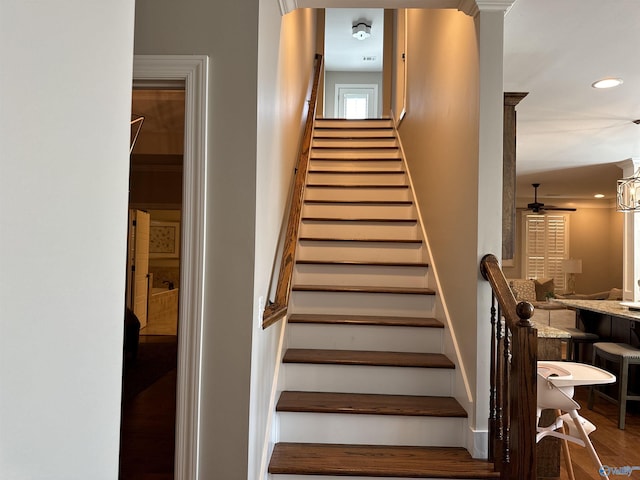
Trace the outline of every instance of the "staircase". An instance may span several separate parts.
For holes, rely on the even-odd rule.
[[[286,345],[281,376],[285,385],[276,407],[280,443],[276,444],[269,465],[270,480],[302,480],[340,478],[363,479],[446,478],[471,479],[499,477],[490,462],[474,460],[463,447],[467,426],[467,413],[451,395],[455,364],[442,353],[443,324],[432,317],[436,292],[429,287],[427,255],[402,155],[390,119],[355,121],[318,119],[315,124],[294,276]]]

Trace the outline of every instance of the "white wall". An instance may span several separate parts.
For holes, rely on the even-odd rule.
[[[4,479],[96,480],[117,478],[119,438],[126,239],[133,30],[133,2],[116,0],[107,3],[82,0],[59,2],[27,2],[16,0],[0,4],[0,106],[0,380],[0,476]]]
[[[298,158],[301,137],[308,110],[309,88],[314,65],[316,17],[314,10],[300,8],[282,17],[274,0],[261,0],[259,31],[259,60],[256,203],[256,249],[251,397],[251,409],[249,459],[249,479],[258,479],[260,470],[266,468],[271,440],[269,422],[275,406],[270,402],[274,399],[274,376],[280,363],[278,347],[285,321],[280,321],[263,331],[262,326],[262,311],[257,308],[261,299],[267,298],[274,267],[274,258],[292,185],[295,165]],[[277,282],[277,264],[272,282]]]

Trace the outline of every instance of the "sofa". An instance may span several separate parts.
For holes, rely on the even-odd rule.
[[[555,287],[553,279],[509,279],[508,283],[517,301],[528,301],[536,308],[531,321],[558,328],[568,328],[577,326],[575,312],[558,303],[551,301],[555,298],[602,300],[622,300],[622,290],[616,288],[606,291],[589,294],[559,294],[555,293]]]

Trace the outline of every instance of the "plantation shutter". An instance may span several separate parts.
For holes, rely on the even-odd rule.
[[[544,215],[524,215],[525,221],[524,235],[525,243],[524,268],[525,278],[532,279],[553,278],[556,291],[566,291],[566,282],[565,275],[562,269],[562,260],[569,258],[568,245],[568,216],[560,214],[546,214]]]

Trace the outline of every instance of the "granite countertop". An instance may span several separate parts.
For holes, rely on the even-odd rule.
[[[554,302],[558,302],[568,307],[582,309],[619,317],[636,320],[640,320],[640,311],[635,311],[631,310],[626,306],[621,305],[619,301],[605,300],[588,300],[566,299],[554,299]]]
[[[537,338],[546,338],[567,339],[571,338],[570,333],[565,330],[560,329],[549,326],[538,322],[532,321],[533,325],[537,330]]]

